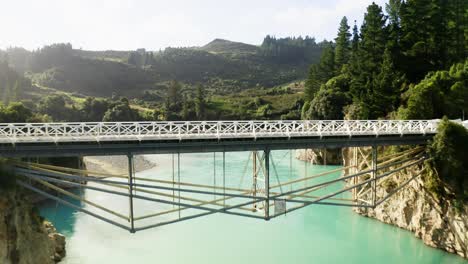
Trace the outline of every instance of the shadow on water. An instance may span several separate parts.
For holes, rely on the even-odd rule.
[[[77,215],[78,211],[77,210],[59,203],[56,201],[48,199],[41,202],[37,205],[40,215],[44,217],[49,221],[53,223],[56,228],[58,232],[68,236],[74,233],[74,229]],[[67,196],[62,195],[57,193],[56,195],[60,198],[79,207],[83,207],[81,201],[78,201]],[[82,195],[84,191],[77,188],[67,190],[77,195]]]

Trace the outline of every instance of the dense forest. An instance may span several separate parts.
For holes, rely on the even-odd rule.
[[[467,59],[468,47],[468,2],[457,0],[446,1],[424,0],[390,0],[385,7],[386,14],[382,8],[374,3],[368,7],[359,30],[355,24],[351,30],[346,16],[341,21],[335,41],[324,47],[319,63],[311,65],[306,83],[305,96],[306,102],[302,110],[302,118],[319,119],[369,119],[386,118],[421,119],[440,118],[445,115],[451,118],[463,118],[468,109],[468,63]]]

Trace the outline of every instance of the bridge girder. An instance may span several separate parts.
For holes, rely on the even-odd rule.
[[[59,143],[55,144],[47,143],[11,144],[0,144],[0,157],[55,157],[78,156],[100,156],[104,155],[151,154],[192,153],[232,151],[261,151],[266,149],[275,150],[279,150],[317,148],[336,148],[355,147],[376,146],[409,145],[427,144],[428,140],[432,138],[434,134],[428,134],[424,135],[401,135],[383,136],[327,137],[274,138],[248,139],[224,139],[214,140],[210,139],[200,140],[194,140],[148,141],[127,141],[105,142],[87,142]]]

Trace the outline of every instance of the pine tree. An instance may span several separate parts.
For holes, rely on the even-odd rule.
[[[20,80],[16,80],[14,85],[13,88],[12,101],[16,101],[20,100],[20,99],[22,95],[22,89]]]
[[[451,37],[451,41],[453,42],[453,47],[450,53],[451,61],[456,62],[463,61],[464,58],[467,58],[468,54],[468,12],[465,10],[468,10],[468,1],[464,0],[453,0],[448,4],[450,4],[449,9],[452,10],[452,21],[453,27],[449,28]]]
[[[396,67],[400,64],[402,54],[401,53],[401,11],[402,0],[390,0],[386,5],[385,9],[388,15],[389,23],[387,28],[388,32],[388,41],[386,45],[390,52]]]
[[[317,70],[318,72],[318,65],[315,64],[310,66],[308,77],[305,83],[305,91],[304,89],[305,96],[305,100],[307,101],[311,101],[320,88],[321,82],[318,77]]]
[[[187,96],[184,96],[182,101],[182,105],[181,116],[183,120],[190,120],[190,102]]]
[[[351,49],[351,50],[353,54],[357,54],[359,42],[360,39],[358,29],[356,22],[355,20],[354,23],[352,36]]]
[[[408,0],[402,4],[400,9],[401,17],[401,48],[404,55],[403,60],[400,65],[402,71],[406,73],[406,77],[412,82],[416,82],[422,79],[427,72],[435,69],[434,65],[431,61],[432,57],[431,52],[432,27],[430,14],[433,7],[432,2],[434,0]]]
[[[348,26],[347,19],[346,17],[343,17],[340,23],[340,27],[339,28],[337,37],[335,39],[336,44],[335,51],[335,64],[337,72],[339,72],[344,64],[348,63],[348,62],[350,55],[350,39],[351,35],[349,32],[350,27]]]
[[[196,93],[195,104],[195,108],[196,116],[198,120],[202,120],[206,118],[206,102],[205,93],[204,89],[202,85],[198,85],[197,88]]]
[[[331,42],[328,42],[323,49],[316,73],[317,77],[317,80],[321,82],[321,83],[325,83],[327,81],[335,75],[335,57],[334,48]]]
[[[383,56],[383,60],[380,72],[376,77],[374,91],[372,99],[373,99],[371,112],[374,113],[374,117],[380,117],[384,116],[390,112],[396,110],[399,93],[399,89],[402,83],[402,76],[395,69],[390,50],[386,49]]]
[[[380,63],[382,62],[382,54],[384,53],[385,47],[387,40],[385,29],[386,18],[383,13],[381,7],[373,3],[367,8],[367,12],[364,17],[364,22],[361,28],[361,41],[359,49],[361,58],[366,65],[367,70],[374,72],[378,71]]]
[[[308,77],[305,84],[305,90],[306,100],[311,100],[317,91],[319,90],[320,86],[334,76],[335,72],[335,60],[334,49],[332,43],[328,42],[323,49],[321,57],[319,63],[311,66]]]
[[[179,111],[181,106],[181,94],[180,89],[181,91],[181,86],[177,81],[173,80],[170,84],[169,86],[167,95],[169,107],[170,108],[175,111]]]
[[[2,101],[5,106],[9,104],[11,97],[11,88],[8,79],[7,79],[4,85],[2,100]]]
[[[446,68],[450,66],[450,62],[448,56],[450,47],[449,42],[449,22],[451,14],[449,11],[448,1],[444,0],[434,0],[432,4],[432,8],[430,11],[431,22],[431,26],[432,32],[431,33],[430,50],[432,59],[431,61],[433,65],[437,68]]]
[[[384,53],[387,40],[385,28],[386,18],[382,12],[382,8],[374,3],[367,7],[367,12],[364,16],[364,21],[361,27],[361,39],[357,53],[358,57],[357,65],[353,65],[353,70],[351,71],[354,76],[351,82],[351,92],[355,101],[359,103],[363,112],[362,115],[367,118],[376,118],[378,114],[372,110],[378,107],[373,105],[375,93],[377,76],[380,72],[380,68],[382,63],[382,54]]]
[[[358,28],[355,20],[354,23],[352,36],[351,45],[351,53],[349,63],[350,67],[348,67],[348,71],[353,75],[357,75],[359,71],[359,46],[360,38]]]

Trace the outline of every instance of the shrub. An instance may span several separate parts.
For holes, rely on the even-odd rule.
[[[437,187],[437,182],[439,181],[451,191],[455,196],[458,199],[468,200],[468,155],[466,155],[466,151],[468,148],[468,130],[461,125],[450,121],[445,117],[438,126],[438,132],[434,137],[432,144],[429,147],[429,152],[433,160],[433,166],[437,171],[437,175],[433,175],[428,183],[432,185],[432,189],[441,191],[441,187]]]

